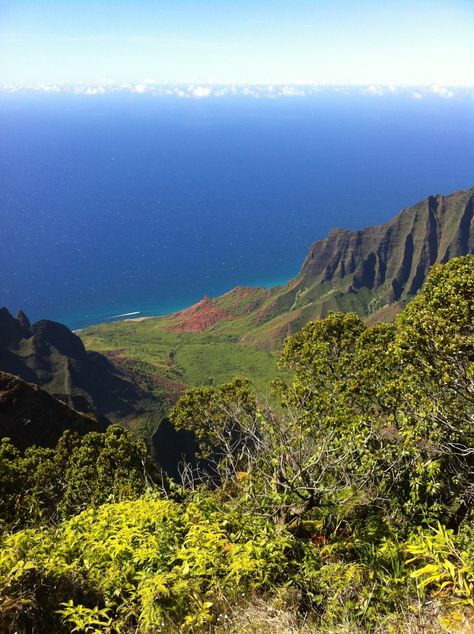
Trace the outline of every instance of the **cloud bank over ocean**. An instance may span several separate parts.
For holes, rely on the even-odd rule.
[[[164,84],[150,79],[146,79],[139,83],[116,82],[108,80],[90,84],[60,83],[30,83],[20,84],[8,83],[0,84],[0,91],[6,93],[23,93],[27,92],[76,94],[93,96],[116,93],[158,96],[167,96],[192,99],[219,98],[233,96],[243,96],[255,98],[269,98],[314,96],[327,90],[349,95],[361,95],[374,98],[400,95],[419,100],[428,97],[438,97],[442,99],[469,98],[474,99],[474,85],[455,85],[451,86],[438,84],[417,86],[413,85],[374,84],[364,85],[344,85],[309,83],[293,84],[278,84],[270,83],[250,84],[240,83],[226,84],[208,83]]]

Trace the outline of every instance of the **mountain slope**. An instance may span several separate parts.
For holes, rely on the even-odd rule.
[[[352,232],[341,229],[334,229],[325,240],[315,242],[311,247],[303,264],[300,274],[289,290],[278,299],[275,306],[277,313],[287,306],[292,299],[292,309],[313,305],[313,310],[320,316],[332,308],[345,309],[350,308],[365,316],[396,302],[405,302],[419,291],[431,266],[436,263],[444,263],[452,258],[472,252],[474,248],[473,218],[474,188],[464,192],[458,192],[450,196],[432,196],[411,208],[404,210],[386,224]]]
[[[259,289],[236,289],[215,300],[208,300],[172,316],[167,322],[170,329],[178,327],[192,331],[201,320],[203,310],[216,315],[224,312],[227,305],[244,293],[250,310],[242,310],[240,315],[231,312],[224,320],[216,320],[203,330],[240,335],[241,343],[252,343],[261,348],[272,348],[279,345],[285,337],[299,329],[308,321],[323,317],[330,311],[355,312],[369,320],[392,319],[404,304],[419,291],[432,264],[446,262],[452,258],[474,252],[473,212],[474,208],[474,188],[447,196],[433,196],[401,212],[386,224],[349,232],[340,228],[332,230],[326,239],[315,241],[310,248],[298,276],[285,286],[266,293]],[[194,319],[183,319],[186,314],[193,313]]]
[[[4,372],[0,372],[0,438],[9,437],[15,445],[21,449],[34,445],[51,447],[55,445],[62,434],[67,428],[82,434],[92,431],[103,431],[104,427],[95,420],[74,410],[37,386],[23,381],[17,377]]]
[[[368,321],[392,321],[403,305],[421,288],[431,265],[474,252],[473,210],[474,204],[474,188],[447,196],[433,196],[401,212],[386,224],[355,231],[334,228],[326,239],[315,241],[310,248],[298,276],[285,285],[270,290],[238,287],[215,299],[205,298],[190,308],[168,316],[96,326],[80,333],[88,348],[117,352],[125,363],[148,363],[154,373],[185,384],[207,383],[213,380],[225,381],[238,373],[260,376],[262,364],[256,369],[246,360],[245,367],[239,359],[237,343],[244,344],[255,355],[278,350],[285,337],[297,331],[309,321],[323,317],[330,311],[354,311]],[[277,372],[275,360],[267,356],[266,377]],[[215,359],[224,355],[229,362],[224,369],[220,360],[219,375],[215,374]],[[193,342],[200,345],[194,358],[190,353]],[[186,380],[191,367],[195,370],[192,382]]]
[[[25,381],[39,386],[74,409],[109,419],[113,421],[132,416],[141,411],[150,395],[135,384],[120,369],[104,356],[95,352],[86,351],[81,339],[64,325],[51,321],[43,320],[31,325],[21,310],[15,319],[4,307],[0,311],[0,370],[16,375]]]

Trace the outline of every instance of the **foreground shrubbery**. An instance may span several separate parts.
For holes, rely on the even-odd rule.
[[[103,433],[93,432],[81,437],[77,433],[66,431],[54,448],[29,447],[23,454],[7,439],[0,439],[0,530],[7,528],[13,529],[47,523],[53,523],[77,513],[90,505],[96,506],[109,500],[118,500],[136,498],[146,490],[149,485],[158,479],[158,474],[150,459],[146,445],[142,440],[135,438],[131,432],[113,424]]]
[[[34,625],[43,632],[54,623],[53,631],[67,631],[73,626],[80,631],[108,631],[110,624],[118,631],[135,631],[138,625],[142,631],[168,631],[170,625],[201,626],[212,620],[221,603],[224,610],[227,602],[236,600],[251,587],[256,590],[287,581],[296,570],[291,551],[297,546],[290,533],[281,530],[270,520],[256,516],[248,517],[232,505],[220,502],[215,494],[195,495],[189,501],[179,503],[155,497],[107,505],[86,511],[51,530],[27,530],[5,537],[0,564],[0,575],[5,599],[2,606],[3,628],[27,631]]]
[[[467,631],[474,625],[474,530],[471,522],[474,493],[473,423],[474,419],[474,257],[465,257],[434,268],[421,294],[400,316],[395,325],[366,326],[356,315],[333,315],[309,325],[286,342],[281,362],[294,373],[292,383],[274,385],[281,404],[277,411],[257,402],[245,378],[218,387],[193,389],[171,411],[175,425],[195,430],[202,455],[201,468],[183,470],[184,485],[149,486],[149,466],[142,446],[116,427],[103,436],[76,441],[73,460],[61,451],[43,456],[40,449],[13,458],[9,444],[0,456],[0,475],[9,486],[2,513],[11,530],[3,535],[0,563],[0,632],[84,632],[265,631],[265,618],[277,632],[344,632]],[[48,492],[63,464],[69,465],[60,479],[63,485],[55,497]],[[27,464],[37,465],[25,478],[25,494],[15,488],[16,474],[28,473]]]
[[[306,526],[306,536],[263,516],[247,514],[240,501],[224,500],[221,492],[195,492],[180,502],[151,496],[135,501],[108,504],[88,510],[54,528],[24,530],[4,537],[0,563],[0,631],[10,632],[162,632],[206,630],[229,623],[239,615],[234,606],[243,606],[258,594],[276,608],[311,615],[310,621],[328,627],[347,622],[369,630],[385,623],[388,629],[408,609],[414,620],[422,610],[426,596],[444,602],[437,615],[454,624],[464,619],[471,604],[474,578],[474,555],[470,532],[455,536],[441,528],[414,533],[405,543],[386,538],[375,543],[363,535],[322,540],[315,524]]]

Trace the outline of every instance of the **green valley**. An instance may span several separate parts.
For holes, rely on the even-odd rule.
[[[81,331],[80,335],[88,349],[99,351],[130,370],[143,372],[151,377],[155,388],[165,397],[173,400],[187,386],[220,384],[238,373],[249,377],[258,392],[267,396],[273,378],[286,376],[276,363],[275,351],[280,350],[286,337],[298,331],[308,322],[326,316],[330,311],[355,312],[368,323],[393,320],[407,302],[418,293],[432,265],[474,252],[473,210],[474,206],[474,187],[448,196],[433,196],[403,211],[386,224],[357,231],[333,230],[326,239],[317,241],[310,247],[298,276],[283,286],[270,289],[238,287],[219,297],[212,299],[205,297],[194,306],[173,314],[155,318],[137,319],[98,325]]]
[[[311,322],[286,340],[279,359],[292,378],[274,383],[277,408],[261,401],[245,378],[190,389],[170,408],[169,417],[179,433],[194,433],[200,461],[182,466],[173,480],[151,461],[146,444],[123,426],[111,425],[103,432],[80,434],[67,430],[54,446],[19,449],[5,437],[0,444],[0,631],[8,633],[173,634],[289,634],[457,634],[471,632],[474,625],[474,531],[472,519],[474,498],[473,430],[474,328],[474,256],[468,254],[432,268],[420,293],[400,313],[393,324],[368,325],[354,313],[335,313]],[[133,334],[136,322],[121,324]]]
[[[87,348],[98,351],[112,358],[115,363],[122,364],[131,370],[138,370],[148,374],[155,382],[156,387],[168,398],[177,397],[187,386],[210,385],[225,382],[237,374],[243,374],[250,378],[256,390],[263,395],[268,394],[271,380],[277,377],[284,377],[288,374],[277,366],[277,357],[275,353],[258,350],[252,346],[239,345],[237,338],[228,334],[183,332],[177,333],[168,331],[165,319],[148,319],[141,322],[120,322],[92,327],[81,333],[81,337]]]

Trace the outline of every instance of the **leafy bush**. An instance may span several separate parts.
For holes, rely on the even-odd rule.
[[[90,505],[98,505],[108,500],[119,500],[137,498],[157,477],[157,472],[151,462],[146,445],[129,431],[117,425],[112,425],[103,433],[92,432],[82,437],[69,431],[65,432],[54,449],[30,447],[23,454],[4,438],[0,443],[0,483],[3,494],[0,500],[0,531],[6,527],[16,528],[46,522],[55,522],[62,518],[73,515]]]
[[[439,597],[443,596],[456,605],[468,606],[474,608],[474,559],[472,550],[473,544],[473,531],[469,531],[471,554],[466,550],[461,550],[452,531],[448,530],[439,524],[437,528],[430,533],[420,532],[411,539],[407,546],[407,552],[411,557],[406,564],[416,564],[422,567],[417,567],[411,574],[412,578],[416,579],[419,590],[424,591],[428,590]]]
[[[40,627],[55,627],[54,631],[84,631],[80,628],[96,628],[89,631],[108,631],[111,618],[116,630],[164,631],[173,626],[180,626],[185,630],[204,625],[214,619],[222,601],[234,600],[250,589],[264,589],[286,580],[293,563],[290,554],[295,539],[268,519],[256,516],[247,516],[234,506],[218,502],[218,494],[194,494],[190,500],[181,504],[154,496],[134,501],[111,504],[88,510],[60,524],[56,529],[26,530],[4,537],[0,559],[0,593],[3,598],[0,614],[0,628],[27,632],[34,625],[37,631],[52,631]],[[14,612],[7,607],[15,605]],[[47,594],[48,601],[41,600]]]

